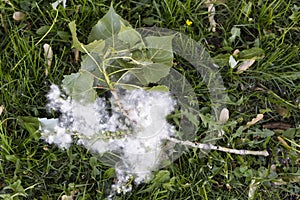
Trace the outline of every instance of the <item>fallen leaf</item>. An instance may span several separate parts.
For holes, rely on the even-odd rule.
[[[66,0],[59,0],[55,1],[55,2],[51,4],[54,10],[56,10],[59,3],[62,3],[64,9],[65,7],[66,9]]]
[[[229,190],[233,189],[232,188],[228,182],[226,185],[226,188]]]
[[[293,177],[285,177],[284,180],[281,178],[277,179],[273,181],[275,185],[285,185],[293,183],[299,183],[300,181],[300,176],[297,176]]]
[[[292,125],[281,122],[272,122],[274,123],[263,124],[263,128],[268,129],[275,129],[286,130],[290,128],[291,126]]]
[[[291,114],[290,113],[288,109],[278,106],[275,108],[277,112],[278,112],[281,117],[285,118],[289,118]]]
[[[255,191],[256,191],[260,184],[260,182],[255,180],[256,179],[252,179],[250,184],[249,187],[248,196],[248,200],[250,200],[254,199],[255,195]]]
[[[255,60],[253,59],[249,60],[247,60],[242,62],[242,63],[237,69],[237,73],[243,73],[241,72],[245,71],[254,64]]]
[[[255,124],[261,120],[262,118],[263,120],[264,115],[263,114],[259,114],[249,122],[248,121],[247,126],[250,126]]]
[[[47,62],[47,65],[48,67],[45,72],[46,76],[48,75],[48,69],[51,65],[52,64],[53,52],[51,46],[49,44],[45,44],[43,45],[44,51],[44,55]]]
[[[62,200],[73,200],[73,196],[71,196],[63,195],[61,199]]]
[[[74,49],[74,58],[76,65],[78,63],[79,59],[79,50],[78,49]]]
[[[228,121],[229,117],[229,110],[227,108],[223,108],[220,113],[219,120],[220,123],[223,124],[224,124]]]
[[[236,61],[232,55],[230,55],[229,60],[229,64],[231,68],[233,68],[237,65],[238,61]]]
[[[239,51],[240,53],[239,49],[236,49],[233,53],[232,55],[234,56],[238,55]]]
[[[0,107],[0,115],[1,115],[4,109],[4,106],[2,104]]]
[[[283,146],[287,149],[291,149],[291,145],[290,147],[287,143],[282,137],[278,136],[277,138]]]
[[[25,16],[26,15],[22,12],[16,11],[18,12],[14,12],[13,15],[13,19],[16,21],[21,21]]]
[[[212,28],[212,32],[216,32],[216,24],[217,24],[215,20],[214,19],[216,9],[215,8],[214,3],[213,5],[212,0],[207,0],[206,2],[208,9],[208,11],[209,15],[208,13],[209,21],[210,23]]]

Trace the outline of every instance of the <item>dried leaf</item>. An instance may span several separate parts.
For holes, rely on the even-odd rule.
[[[13,15],[13,19],[16,21],[21,21],[25,16],[26,15],[22,12],[16,11],[18,12],[14,12]]]
[[[79,54],[80,54],[78,49],[74,49],[74,58],[76,65],[78,63],[79,59]]]
[[[278,136],[277,138],[284,147],[288,149],[291,149],[291,145],[290,147],[287,143],[282,137]]]
[[[255,195],[255,191],[256,191],[260,184],[260,182],[258,182],[254,179],[252,179],[250,184],[249,187],[248,196],[248,200],[250,200],[254,199]]]
[[[61,199],[62,200],[73,200],[73,196],[71,196],[63,195]]]
[[[216,32],[216,26],[217,24],[215,20],[214,19],[215,14],[216,10],[213,3],[212,4],[212,0],[207,0],[206,2],[208,9],[208,11],[209,15],[208,13],[209,21],[210,23],[212,28],[212,32]]]
[[[247,70],[248,68],[254,64],[255,60],[253,59],[249,60],[247,60],[242,63],[237,69],[237,73],[242,73],[242,72]]]
[[[291,126],[292,125],[281,122],[272,122],[274,123],[263,124],[263,128],[268,129],[275,129],[286,130],[290,128]]]
[[[44,55],[47,62],[47,66],[50,67],[52,63],[53,53],[51,46],[49,44],[45,44],[43,45],[44,51]],[[46,72],[46,77],[48,74],[48,69],[46,69],[45,74]]]
[[[219,120],[220,123],[223,124],[224,124],[228,121],[229,117],[229,110],[227,108],[223,108],[220,113]]]
[[[238,55],[239,51],[240,53],[239,49],[236,49],[233,53],[232,55],[234,56]]]
[[[276,111],[278,112],[281,117],[286,118],[290,117],[291,114],[290,113],[288,109],[278,106],[277,108],[276,106]]]
[[[263,114],[259,114],[249,122],[248,121],[247,126],[250,126],[255,124],[261,120],[262,118],[263,120],[264,115]]]
[[[4,109],[4,106],[2,104],[0,107],[0,115],[1,115]]]

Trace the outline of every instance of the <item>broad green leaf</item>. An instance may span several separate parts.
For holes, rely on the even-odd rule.
[[[105,40],[119,33],[120,30],[122,26],[125,26],[129,24],[119,16],[115,11],[112,5],[111,5],[109,10],[102,19],[99,20],[97,24],[93,27],[90,33],[88,40],[88,42],[91,42],[97,40]]]
[[[156,63],[161,63],[171,67],[173,66],[173,60],[172,41],[174,36],[172,35],[170,36],[149,36],[144,39],[146,44],[146,48],[148,48],[147,54],[148,58],[149,59]]]
[[[120,33],[118,35],[118,39],[128,44],[129,44],[129,49],[140,49],[144,46],[142,42],[142,38],[140,34],[134,29],[130,27],[121,27]]]
[[[152,63],[154,64],[151,64],[144,66],[143,67],[144,76],[148,83],[155,83],[159,81],[162,78],[168,75],[169,73],[170,67],[164,64],[156,63]]]
[[[253,47],[253,48],[241,51],[238,55],[238,58],[241,59],[254,59],[263,58],[264,56],[264,50],[260,48],[256,47]]]
[[[90,72],[95,76],[98,78],[102,79],[103,78],[103,74],[101,72],[99,68],[100,67],[102,66],[102,60],[100,56],[98,54],[94,53],[90,53],[90,55],[84,55],[81,64],[81,69]]]
[[[146,85],[148,84],[148,82],[145,77],[144,74],[143,69],[141,68],[133,68],[128,71],[133,75],[139,80],[141,84]]]
[[[170,70],[170,67],[166,65],[158,63],[150,63],[152,64],[145,65],[140,68],[133,68],[129,70],[129,72],[138,78],[140,82],[144,85],[146,85],[150,83],[156,83],[162,78],[168,75]]]
[[[35,140],[39,140],[39,134],[38,136],[37,132],[39,129],[39,121],[37,117],[26,116],[22,116],[19,121],[22,128],[26,129],[29,133]]]
[[[102,40],[96,40],[92,42],[87,45],[82,44],[78,39],[77,36],[76,30],[76,26],[75,21],[73,21],[69,23],[69,27],[72,35],[73,44],[73,48],[74,47],[80,51],[86,53],[87,50],[87,52],[91,52],[91,51],[99,53],[101,55],[105,54],[104,53],[105,42]]]
[[[90,73],[86,71],[82,70],[81,70],[77,73],[72,73],[74,74],[64,76],[63,85],[64,89],[65,89],[67,94],[71,96],[75,101],[82,103],[93,103],[96,98],[96,93],[94,89],[93,88],[94,80],[94,76]]]

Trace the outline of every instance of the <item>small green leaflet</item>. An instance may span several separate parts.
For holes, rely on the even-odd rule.
[[[76,101],[82,103],[91,103],[95,101],[96,97],[96,92],[93,88],[94,80],[94,76],[90,73],[86,71],[82,70],[81,70],[77,73],[73,73],[70,75],[65,75],[64,78],[63,83],[63,87],[68,95],[69,95]]]

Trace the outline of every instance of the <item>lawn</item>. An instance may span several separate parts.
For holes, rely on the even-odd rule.
[[[254,151],[267,150],[269,156],[253,155],[241,155],[226,151],[214,150],[209,151],[194,147],[187,150],[170,164],[154,172],[152,180],[139,184],[133,184],[132,191],[115,195],[112,199],[280,199],[295,200],[300,198],[300,3],[296,0],[226,0],[211,0],[211,4],[198,0],[126,0],[114,1],[113,6],[116,12],[136,29],[144,27],[166,28],[183,34],[202,46],[215,63],[214,71],[221,77],[226,96],[221,102],[211,101],[213,93],[208,83],[215,81],[212,74],[200,75],[187,59],[175,54],[172,67],[185,77],[191,85],[197,101],[199,122],[195,136],[190,142],[195,145],[205,142],[205,135],[215,133],[213,144],[220,147],[238,150],[243,149]],[[82,0],[68,1],[65,9],[62,3],[58,5],[56,11],[48,1],[16,1],[2,0],[0,4],[0,185],[0,199],[106,199],[111,191],[111,185],[117,182],[115,168],[100,161],[98,155],[88,150],[83,145],[72,145],[65,150],[44,141],[34,119],[58,117],[58,113],[50,112],[46,107],[47,97],[51,84],[61,85],[65,75],[78,72],[84,54],[74,48],[72,34],[69,28],[69,23],[75,20],[78,40],[85,44],[88,44],[88,36],[92,28],[109,10],[112,1],[104,0],[92,1]],[[213,107],[222,105],[227,108],[213,117]],[[45,49],[45,43],[52,47],[53,53],[52,58]]]

